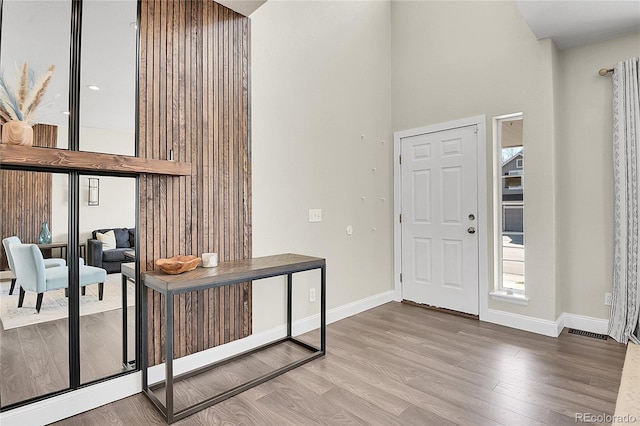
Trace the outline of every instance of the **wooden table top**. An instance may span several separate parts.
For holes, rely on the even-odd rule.
[[[69,245],[68,244],[67,242],[58,242],[54,243],[42,244],[37,244],[37,246],[41,249],[61,248],[65,248]],[[86,243],[79,243],[79,247],[83,247],[87,244]]]
[[[243,282],[280,275],[314,269],[325,266],[325,259],[289,253],[284,254],[219,263],[217,267],[211,268],[198,267],[195,270],[175,275],[166,274],[160,270],[149,271],[142,274],[142,280],[144,285],[165,294],[169,292],[176,294],[185,292]]]

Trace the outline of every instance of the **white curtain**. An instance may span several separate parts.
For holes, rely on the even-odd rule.
[[[640,291],[638,279],[640,273],[639,252],[639,213],[640,181],[639,177],[640,167],[639,137],[640,125],[640,91],[639,62],[638,57],[619,62],[614,68],[613,81],[613,96],[614,192],[614,271],[611,316],[609,324],[609,335],[619,342],[626,343],[630,340],[640,344]]]

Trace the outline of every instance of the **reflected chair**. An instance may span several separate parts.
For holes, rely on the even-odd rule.
[[[16,283],[15,268],[12,254],[11,253],[10,246],[13,244],[22,244],[20,239],[16,236],[6,237],[2,240],[11,274],[11,285],[9,295],[12,295]],[[44,259],[45,268],[49,268],[56,267],[66,266],[66,260],[59,258],[53,258],[49,259]]]
[[[34,244],[12,244],[10,248],[12,252],[15,267],[16,281],[20,288],[18,307],[22,307],[26,291],[37,292],[36,311],[40,312],[44,293],[51,290],[64,289],[68,288],[68,266],[45,268],[44,261],[40,249]],[[104,286],[107,275],[104,269],[84,265],[82,261],[79,268],[80,276],[80,286],[84,288],[85,286],[98,283],[99,288],[99,300],[103,300]]]

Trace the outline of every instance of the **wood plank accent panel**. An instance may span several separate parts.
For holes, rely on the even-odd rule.
[[[52,177],[50,173],[17,171],[18,170],[0,170],[0,197],[1,201],[0,212],[0,239],[12,236],[17,236],[25,243],[37,243],[42,223],[46,221],[51,223],[51,209]],[[34,125],[34,145],[42,147],[54,147],[57,143],[58,127],[49,125]],[[0,250],[0,267],[3,271],[8,269],[8,264],[3,246]],[[4,153],[7,148],[22,148],[15,146],[0,143],[0,157],[4,160]],[[34,148],[27,148],[34,151]]]
[[[192,164],[191,175],[183,177],[142,176],[140,182],[141,271],[154,270],[154,260],[180,254],[219,253],[221,262],[251,257],[251,177],[249,148],[249,19],[211,1],[143,0],[141,4],[139,100],[140,157],[150,159],[167,158],[169,150],[174,149],[175,160]],[[250,335],[252,326],[251,307],[252,291],[250,283],[177,295],[174,327],[176,331],[175,357],[180,357]],[[161,326],[164,316],[164,296],[149,292],[149,362],[151,366],[164,360]]]
[[[190,163],[149,159],[111,154],[75,151],[53,148],[42,148],[23,146],[0,144],[0,164],[5,165],[37,167],[44,170],[49,169],[58,169],[84,171],[95,173],[99,171],[105,171],[136,174],[158,174],[165,175],[186,176],[191,174],[191,167]]]

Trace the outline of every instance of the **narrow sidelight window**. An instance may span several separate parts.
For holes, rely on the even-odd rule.
[[[502,290],[509,294],[524,294],[525,288],[525,237],[524,228],[525,153],[523,145],[523,115],[519,113],[497,118],[497,140],[495,152],[496,166],[494,170],[495,220],[495,242],[497,259],[496,266],[496,286],[498,290]]]

